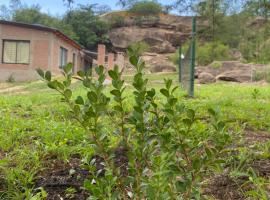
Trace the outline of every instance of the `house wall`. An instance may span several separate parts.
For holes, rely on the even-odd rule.
[[[58,37],[51,32],[44,31],[33,29],[14,26],[10,25],[0,24],[0,81],[6,81],[10,76],[14,77],[15,81],[23,81],[34,80],[39,78],[35,70],[35,69],[40,68],[44,70],[48,70],[52,71],[56,75],[60,73],[59,62],[60,64],[60,47],[62,46],[68,50],[68,62],[72,62],[73,58],[73,53],[77,54],[76,55],[76,59],[75,70],[76,71],[82,68],[81,58],[79,50]],[[3,60],[2,55],[3,57],[3,39],[20,40],[30,40],[30,60],[29,64],[6,64],[2,62]]]
[[[60,67],[59,69],[60,63],[60,48],[62,47],[68,50],[67,64],[68,63],[73,63],[73,54],[75,54],[75,57],[74,72],[76,72],[83,68],[82,67],[83,63],[81,61],[80,50],[79,50],[68,43],[66,42],[62,39],[54,35],[53,36],[53,53],[51,57],[54,68],[52,70],[53,72],[58,73],[60,72]]]

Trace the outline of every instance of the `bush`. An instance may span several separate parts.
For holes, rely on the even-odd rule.
[[[229,47],[219,42],[214,43],[210,43],[200,44],[198,41],[196,44],[196,63],[203,66],[211,64],[214,61],[216,61],[231,60],[232,58],[230,55],[230,51]],[[176,53],[170,56],[170,60],[175,64],[178,65],[179,61],[179,55],[178,50]],[[187,41],[182,47],[182,52],[185,56],[186,55],[189,48],[190,42],[191,41]],[[218,61],[215,66],[213,66],[218,68],[220,63]]]
[[[197,54],[196,58],[199,65],[207,65],[213,62],[214,61],[219,61],[231,59],[229,47],[219,42],[214,42],[216,43],[210,42],[212,43],[207,43],[201,46],[198,46],[197,50]]]
[[[69,64],[63,68],[64,81],[53,80],[51,73],[38,70],[39,75],[47,82],[48,86],[58,92],[62,97],[62,101],[68,105],[72,116],[85,131],[89,139],[89,147],[93,148],[95,154],[89,162],[87,167],[91,174],[91,180],[85,180],[84,186],[91,194],[91,199],[179,199],[188,200],[201,198],[201,183],[208,173],[220,168],[225,161],[221,159],[226,152],[226,146],[230,144],[231,140],[226,128],[226,124],[221,119],[218,109],[209,109],[209,117],[207,121],[196,116],[196,111],[185,106],[175,95],[178,87],[174,87],[171,80],[165,80],[163,88],[158,92],[153,88],[149,88],[148,81],[144,76],[145,63],[133,52],[129,52],[130,60],[136,71],[133,81],[133,94],[134,101],[130,102],[132,110],[128,110],[126,104],[126,87],[117,66],[108,72],[112,79],[111,96],[106,96],[104,82],[106,76],[104,66],[96,67],[97,79],[93,79],[90,72],[78,72],[76,79],[80,80],[86,91],[85,95],[75,97],[71,89],[72,65]],[[97,155],[103,164],[97,163]],[[160,94],[164,101],[160,102]],[[120,157],[122,162],[118,163]],[[111,120],[108,128],[108,121]],[[98,169],[100,165],[104,167]]]
[[[123,16],[117,15],[113,15],[110,22],[111,28],[115,28],[122,27],[125,25],[125,18]]]
[[[128,49],[132,49],[133,51],[131,52],[135,52],[136,55],[141,55],[145,52],[149,51],[150,47],[149,44],[143,41],[139,42],[136,42],[132,44],[128,47]],[[129,54],[129,51],[128,52]]]
[[[264,80],[269,83],[270,83],[270,67],[267,67],[267,68],[259,70],[256,70],[253,74],[253,81],[259,81]]]
[[[141,26],[143,24],[156,24],[160,20],[159,16],[155,16],[151,15],[149,16],[138,16],[134,18],[134,24],[138,26]]]
[[[140,15],[157,15],[161,13],[162,13],[162,7],[159,3],[151,1],[141,1],[132,5],[132,6],[129,10],[129,12]]]

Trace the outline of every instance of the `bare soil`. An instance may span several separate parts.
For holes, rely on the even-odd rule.
[[[61,200],[65,199],[72,200],[84,200],[88,198],[90,194],[83,189],[84,180],[88,178],[89,174],[88,170],[82,169],[80,166],[82,161],[78,158],[71,158],[68,163],[64,163],[56,160],[50,162],[50,166],[40,174],[38,181],[36,183],[36,187],[43,187],[46,192],[48,193],[47,200]],[[71,194],[67,192],[67,189],[72,189],[75,191]]]

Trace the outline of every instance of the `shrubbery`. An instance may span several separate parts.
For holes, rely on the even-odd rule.
[[[62,96],[62,100],[69,106],[72,116],[85,131],[89,138],[89,143],[94,150],[95,154],[89,162],[87,167],[91,174],[91,180],[85,180],[84,187],[91,192],[91,199],[181,199],[188,200],[201,198],[201,183],[208,173],[222,167],[224,151],[230,140],[230,136],[226,130],[226,124],[220,120],[219,110],[209,108],[209,120],[201,119],[197,117],[195,110],[187,107],[179,100],[175,94],[178,88],[173,86],[172,80],[164,80],[164,87],[158,92],[153,88],[148,88],[148,80],[144,76],[145,63],[130,49],[130,62],[134,67],[136,71],[133,82],[133,100],[132,110],[128,110],[126,106],[126,87],[117,66],[108,72],[112,79],[111,96],[106,96],[104,83],[106,76],[104,66],[96,67],[97,79],[93,79],[90,72],[79,72],[77,77],[85,88],[85,95],[75,97],[71,89],[72,65],[68,65],[63,69],[64,81],[53,80],[50,71],[45,72],[38,70],[39,75],[46,81],[49,87],[55,90]],[[113,123],[109,124],[109,129],[105,128],[109,119],[113,119]],[[159,94],[163,96],[164,101],[160,102]],[[119,164],[119,151],[122,160]]]
[[[162,13],[163,8],[162,7],[159,3],[152,1],[141,1],[132,5],[130,9],[129,8],[129,12],[140,15],[157,15],[161,13]]]
[[[205,66],[210,64],[214,61],[222,61],[231,60],[230,51],[229,47],[219,42],[212,43],[212,42],[201,44],[197,42],[196,47],[196,61],[198,65],[200,65]],[[175,63],[174,64],[178,65],[179,61],[179,55],[178,50],[175,54],[171,55],[170,60]],[[190,41],[189,41],[182,46],[182,53],[185,54],[187,53],[189,47]]]
[[[112,15],[111,21],[110,22],[111,28],[115,28],[122,27],[125,25],[125,18],[123,16],[117,15]]]
[[[149,44],[143,41],[139,42],[136,42],[130,45],[129,48],[129,49],[133,49],[133,52],[135,52],[135,54],[140,56],[141,55],[145,52],[149,51],[150,47]],[[126,52],[129,53],[129,52],[130,51]]]

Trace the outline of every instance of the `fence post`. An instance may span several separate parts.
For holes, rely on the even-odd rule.
[[[182,79],[182,47],[180,44],[178,52],[179,54],[179,64],[178,62],[179,66],[179,70],[178,72],[179,76],[179,82],[182,88],[182,83],[181,85]]]
[[[195,71],[195,65],[196,49],[196,17],[193,17],[192,20],[192,39],[191,54],[190,71],[190,84],[189,95],[190,97],[194,97],[194,87]]]

